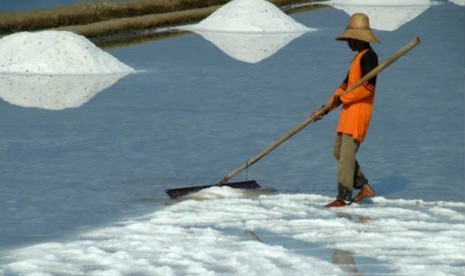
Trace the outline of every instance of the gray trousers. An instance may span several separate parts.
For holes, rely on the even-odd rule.
[[[338,162],[338,175],[337,179],[338,183],[338,194],[337,199],[341,201],[350,201],[352,196],[353,189],[360,189],[364,185],[368,183],[368,181],[365,177],[359,164],[355,157],[356,154],[360,146],[360,142],[356,140],[350,135],[341,133],[337,133],[333,151],[334,156]]]

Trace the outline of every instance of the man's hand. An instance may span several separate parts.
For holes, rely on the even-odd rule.
[[[342,102],[340,98],[340,96],[336,95],[335,95],[332,100],[333,101],[332,106],[336,106],[337,107],[342,104]]]
[[[312,112],[311,115],[313,121],[315,122],[322,119],[322,118],[330,112],[330,109],[326,109],[325,111],[325,106],[336,107],[337,107],[342,104],[342,102],[339,95],[335,95],[331,97],[330,97],[328,101],[322,106],[318,109]]]
[[[320,108],[316,110],[311,113],[312,120],[315,122],[322,119],[323,118],[325,114],[324,115],[323,107]]]

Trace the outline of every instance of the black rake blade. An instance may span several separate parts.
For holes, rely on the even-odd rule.
[[[170,189],[166,190],[166,192],[170,197],[174,199],[188,195],[204,189],[217,186],[220,187],[226,186],[228,187],[240,189],[254,189],[261,188],[261,186],[254,180],[250,180],[252,181],[232,182],[234,183],[217,184],[209,185],[197,186],[178,188]]]

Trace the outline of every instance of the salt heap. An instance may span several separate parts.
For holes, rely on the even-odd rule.
[[[59,110],[78,107],[87,102],[98,93],[111,86],[127,74],[135,72],[134,69],[122,63],[112,56],[97,47],[84,37],[70,32],[58,31],[43,31],[41,32],[23,32],[10,35],[0,39],[0,98],[14,105],[25,107],[31,107],[52,110]]]
[[[277,7],[265,0],[233,0],[216,11],[208,17],[197,24],[185,26],[180,28],[185,30],[196,31],[236,32],[253,32],[257,33],[265,32],[270,33],[306,32],[312,30],[299,23],[284,13]]]
[[[348,14],[351,15],[358,12],[362,12],[368,15],[370,19],[370,26],[374,29],[384,31],[395,31],[403,25],[417,17],[426,10],[434,3],[430,0],[392,0],[388,1],[384,0],[333,0],[319,3],[333,6],[334,8],[342,10]]]
[[[457,5],[464,6],[465,6],[465,0],[449,0],[449,2],[451,2]]]
[[[84,37],[70,32],[49,30],[50,31],[33,32],[22,32],[13,34],[0,39],[0,73],[41,74],[72,75],[107,74],[116,74],[133,73],[134,69],[122,63],[112,56],[97,47]]]
[[[273,55],[282,48],[305,32],[316,30],[307,27],[297,22],[292,18],[284,13],[277,7],[265,0],[233,0],[216,11],[207,18],[197,24],[178,27],[177,29],[191,31],[195,32],[213,44],[229,56],[237,60],[250,63],[256,63]]]

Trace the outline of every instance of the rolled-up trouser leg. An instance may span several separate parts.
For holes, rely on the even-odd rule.
[[[364,175],[362,170],[357,160],[355,162],[355,174],[353,186],[356,189],[360,189],[363,185],[368,184],[368,181]]]
[[[360,145],[361,144],[350,135],[346,134],[338,133],[336,139],[333,152],[335,157],[338,162],[338,195],[337,199],[341,201],[347,201],[351,200],[352,192],[353,188],[359,188],[368,182],[365,177],[355,157]]]

